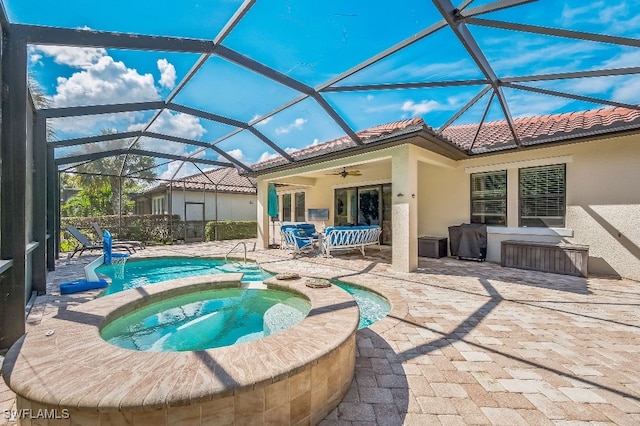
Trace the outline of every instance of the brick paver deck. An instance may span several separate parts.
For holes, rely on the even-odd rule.
[[[420,259],[418,272],[400,273],[391,270],[388,250],[367,249],[367,257],[354,253],[328,258],[303,256],[293,259],[290,252],[278,250],[254,250],[251,240],[248,255],[273,272],[296,271],[303,275],[337,278],[401,295],[407,315],[394,319],[394,327],[374,327],[357,332],[356,374],[350,390],[339,406],[325,418],[321,425],[413,425],[486,424],[499,425],[640,424],[640,283],[627,280],[574,277],[504,268],[494,264],[450,259]],[[57,290],[58,283],[80,277],[81,267],[94,257],[84,256],[70,262],[60,261],[56,271],[48,275],[49,294],[39,297],[29,316],[27,328],[68,307],[91,299],[95,293],[61,296]],[[237,242],[226,242],[154,247],[138,252],[135,256],[183,255],[221,256]],[[7,422],[3,413],[16,407],[14,396],[0,380],[0,424]]]

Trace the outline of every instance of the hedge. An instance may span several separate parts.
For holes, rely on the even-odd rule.
[[[112,215],[108,216],[84,217],[60,217],[61,229],[60,248],[63,252],[71,250],[79,243],[66,231],[66,226],[75,226],[93,242],[98,238],[92,227],[92,222],[97,222],[103,230],[109,230],[115,239],[142,241],[148,243],[165,243],[183,239],[184,233],[184,225],[180,220],[180,215],[127,215],[121,216]]]
[[[66,230],[66,226],[73,226],[77,228],[91,240],[95,241],[98,237],[92,227],[92,222],[97,222],[103,230],[109,230],[115,239],[126,240],[135,240],[150,243],[166,244],[185,239],[185,222],[180,221],[180,215],[127,215],[122,217],[116,216],[80,217],[61,217],[61,226],[60,251],[65,252],[72,251],[78,243]],[[257,238],[257,221],[212,221],[205,224],[205,241],[251,238]]]
[[[250,238],[257,238],[257,221],[218,221],[216,222],[207,222],[205,229],[205,240],[207,241],[224,240]]]

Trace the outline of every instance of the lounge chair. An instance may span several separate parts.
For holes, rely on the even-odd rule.
[[[103,249],[103,243],[96,243],[92,242],[83,234],[75,227],[71,226],[67,226],[66,228],[69,233],[77,240],[80,245],[77,245],[72,254],[67,258],[71,259],[75,254],[79,252],[79,257],[86,250],[90,250],[90,251]],[[135,253],[135,249],[132,245],[119,243],[112,245],[112,249],[116,249],[127,250],[130,254]]]
[[[138,249],[145,249],[145,245],[142,241],[128,240],[113,240],[113,244],[119,244],[130,245]],[[103,237],[103,231],[97,222],[92,222],[92,226],[99,238],[100,243],[102,243]]]
[[[283,248],[288,249],[294,250],[294,256],[297,254],[301,254],[306,251],[310,251],[315,249],[314,239],[311,237],[301,236],[297,228],[290,228],[284,230],[281,232],[283,241]]]

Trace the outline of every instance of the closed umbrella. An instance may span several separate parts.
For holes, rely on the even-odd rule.
[[[275,220],[279,213],[278,198],[275,185],[276,184],[270,183],[268,187],[268,214],[271,218],[272,222],[272,243],[269,248],[277,248],[275,241]]]

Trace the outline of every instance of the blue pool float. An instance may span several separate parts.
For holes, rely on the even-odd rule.
[[[100,279],[94,282],[90,282],[85,279],[75,281],[60,283],[60,294],[68,294],[80,292],[89,290],[106,288],[109,284],[106,280]]]
[[[109,282],[104,279],[99,279],[96,281],[88,281],[87,279],[75,280],[77,281],[65,282],[60,284],[60,290],[61,294],[69,294],[96,289],[102,289],[108,287]],[[112,253],[112,236],[106,229],[103,233],[103,262],[108,265],[111,264],[113,259],[124,258],[128,258],[129,254]]]

